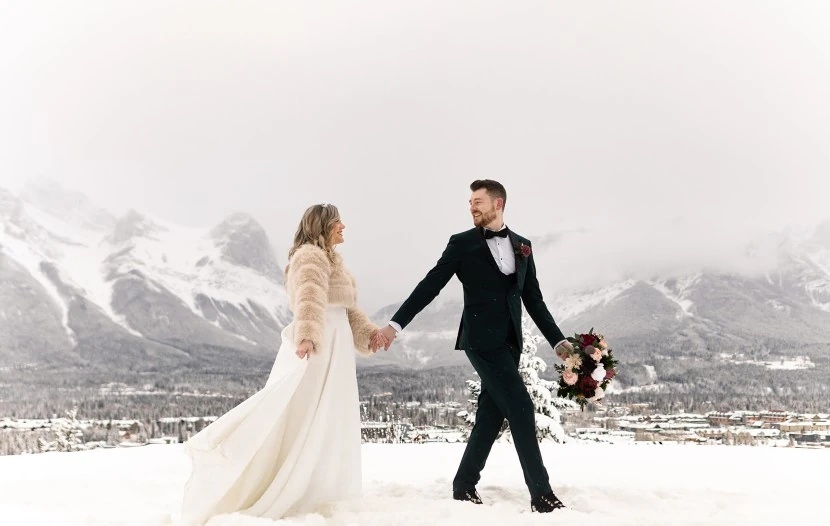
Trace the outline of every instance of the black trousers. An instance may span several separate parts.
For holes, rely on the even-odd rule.
[[[512,330],[511,335],[503,348],[489,352],[465,351],[468,358],[481,379],[482,390],[479,397],[475,423],[453,483],[453,490],[460,491],[473,489],[479,481],[488,456],[506,418],[509,423],[514,443],[531,497],[535,498],[550,492],[549,478],[543,462],[536,434],[534,405],[518,371],[519,360],[521,353]]]

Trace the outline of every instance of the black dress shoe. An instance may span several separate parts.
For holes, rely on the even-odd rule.
[[[475,504],[483,504],[483,503],[479,495],[475,489],[470,490],[459,491],[453,490],[453,499],[460,501],[467,501],[471,502]]]
[[[531,500],[531,508],[533,512],[549,513],[557,509],[565,508],[565,506],[559,498],[552,492],[548,493],[548,494],[535,498]]]

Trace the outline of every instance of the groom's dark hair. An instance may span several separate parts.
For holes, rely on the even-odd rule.
[[[489,196],[493,199],[501,198],[503,201],[503,210],[506,205],[506,201],[507,195],[506,190],[502,184],[497,181],[488,179],[484,179],[482,180],[476,180],[471,183],[470,190],[474,192],[480,189],[484,188]]]

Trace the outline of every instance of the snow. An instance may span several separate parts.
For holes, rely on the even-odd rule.
[[[635,433],[630,431],[618,430],[611,430],[603,428],[580,428],[575,430],[577,437],[582,440],[631,445],[635,439]]]
[[[626,387],[617,380],[609,384],[607,394],[637,393],[646,392],[659,392],[666,388],[665,384],[656,382],[658,376],[656,372],[656,368],[653,365],[645,364],[642,366],[645,368],[648,378],[651,382],[650,384]]]
[[[154,389],[152,385],[145,386],[141,389],[136,388],[123,383],[110,382],[110,383],[101,385],[98,390],[98,394],[102,396],[164,396],[187,397],[222,398],[234,398],[234,395],[208,391],[204,392],[194,391],[170,391]]]
[[[766,360],[756,360],[746,359],[745,354],[739,354],[719,353],[720,358],[733,364],[745,364],[761,366],[771,370],[802,370],[815,368],[815,364],[808,355],[790,357],[776,356],[771,356]]]
[[[93,230],[89,228],[73,225],[54,215],[44,211],[28,203],[23,202],[23,206],[24,214],[47,231],[69,242],[82,243],[86,241],[92,236],[96,237],[102,233],[100,230]]]
[[[791,448],[641,444],[542,444],[542,449],[554,490],[571,509],[544,516],[530,513],[527,493],[513,444],[496,443],[477,487],[486,503],[482,507],[450,500],[452,478],[465,444],[367,444],[363,446],[364,496],[358,499],[333,503],[312,514],[275,521],[235,515],[216,518],[209,525],[264,526],[278,524],[288,526],[389,526],[471,526],[578,524],[627,525],[744,525],[757,526],[821,522],[826,515],[821,506],[830,459],[827,451]],[[189,473],[189,464],[180,445],[151,445],[142,447],[5,457],[0,457],[0,523],[12,525],[175,525],[183,485]]]
[[[31,266],[32,262],[48,261],[54,263],[61,273],[61,279],[81,290],[84,296],[103,310],[108,317],[133,334],[141,336],[138,332],[131,328],[123,317],[115,313],[111,306],[112,284],[106,280],[102,263],[109,254],[109,249],[103,242],[104,234],[98,231],[90,230],[68,224],[28,204],[24,204],[23,209],[26,229],[24,241],[16,240],[19,245],[19,249],[13,258],[21,263],[28,257]],[[55,291],[66,317],[68,312],[64,299]],[[35,273],[31,267],[26,268],[36,279],[39,273]]]
[[[657,281],[650,284],[667,298],[679,306],[678,318],[695,316],[692,310],[694,303],[687,297],[691,288],[699,279],[701,275],[692,275],[676,280],[675,285],[672,289],[667,285],[667,281]]]
[[[140,268],[148,277],[174,294],[197,315],[204,316],[195,301],[196,295],[203,294],[215,302],[221,301],[235,305],[250,317],[255,316],[247,306],[250,300],[264,307],[277,321],[282,319],[288,304],[287,295],[283,287],[279,284],[253,270],[229,263],[222,258],[221,251],[210,237],[210,229],[184,227],[153,219],[154,224],[161,227],[149,237],[139,237],[130,241],[132,250],[120,260],[119,272],[123,273],[133,268]]]
[[[61,261],[61,265],[70,277],[70,282],[79,287],[83,292],[84,296],[104,311],[107,316],[117,324],[132,334],[138,336],[142,335],[130,326],[125,317],[115,312],[112,306],[113,283],[106,279],[106,271],[101,263],[110,255],[109,249],[103,240],[103,236],[98,236],[88,241],[85,245],[65,247],[65,256]]]
[[[794,272],[797,286],[802,287],[814,307],[830,313],[830,248],[807,239],[815,233],[815,229],[802,231],[782,245],[779,257],[790,262],[788,269]],[[783,277],[781,271],[779,271],[778,285],[781,286]]]
[[[608,305],[626,291],[636,284],[637,280],[627,280],[589,292],[580,292],[575,294],[558,296],[555,300],[556,308],[555,316],[557,320],[566,320],[577,316],[589,310]],[[667,280],[647,281],[646,283],[662,294],[679,307],[678,318],[694,316],[694,304],[688,297],[689,293],[700,277],[699,273],[674,280],[670,288]]]
[[[263,307],[277,322],[288,322],[287,295],[282,285],[253,270],[224,261],[215,241],[209,235],[211,229],[183,227],[155,220],[150,221],[157,229],[147,236],[138,236],[114,245],[109,240],[108,232],[70,224],[27,203],[23,203],[19,218],[0,227],[0,241],[4,252],[24,266],[33,277],[38,280],[54,299],[62,314],[63,323],[70,338],[74,341],[74,334],[68,326],[68,308],[65,300],[54,285],[39,269],[41,261],[52,262],[61,274],[61,280],[75,287],[117,324],[137,336],[142,336],[127,323],[126,319],[112,309],[113,281],[109,280],[110,272],[108,261],[115,253],[118,273],[123,274],[132,269],[139,269],[149,280],[163,286],[177,296],[197,315],[203,316],[194,299],[200,292],[215,302],[223,301],[236,305],[252,319],[257,316],[249,306],[252,301]]]
[[[803,285],[808,296],[814,306],[826,312],[830,312],[830,250],[821,246],[812,245],[807,250],[806,259],[815,271],[812,279],[808,279]]]
[[[0,251],[4,253],[19,264],[23,266],[27,271],[41,286],[49,295],[60,313],[62,325],[70,342],[74,345],[77,343],[75,332],[70,328],[68,320],[68,305],[53,282],[42,272],[40,266],[41,262],[49,260],[44,255],[33,251],[31,247],[16,237],[7,233],[5,229],[0,229]]]
[[[785,312],[786,314],[790,314],[791,310],[790,306],[782,304],[780,301],[773,299],[769,300],[766,300],[764,303],[781,312]]]
[[[623,387],[620,383],[616,381],[609,384],[606,394],[620,394],[631,393],[654,392],[660,392],[668,387],[664,384],[659,383],[655,384],[650,384],[627,387]]]
[[[621,294],[636,284],[635,280],[628,280],[587,293],[581,293],[570,295],[566,295],[556,296],[552,303],[556,305],[554,315],[556,320],[566,320],[577,316],[591,309],[609,304]]]
[[[822,301],[819,297],[830,297],[830,282],[826,279],[818,279],[804,283],[805,290],[810,298],[813,305],[822,310],[830,313],[830,301]]]
[[[812,362],[809,356],[798,356],[791,359],[782,359],[778,361],[771,361],[763,362],[763,364],[767,369],[776,370],[801,370],[815,368],[815,363]]]
[[[32,362],[30,363],[21,363],[15,364],[11,366],[0,366],[0,372],[10,371],[13,369],[17,370],[32,369],[36,369],[40,364],[36,362]]]

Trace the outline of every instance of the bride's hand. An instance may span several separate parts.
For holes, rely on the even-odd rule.
[[[381,347],[387,347],[388,343],[388,340],[382,332],[383,331],[377,330],[373,335],[370,342],[369,346],[370,350],[374,353]]]
[[[313,350],[313,341],[305,339],[301,342],[297,348],[296,355],[301,359],[306,358],[304,359],[308,360],[310,355]]]

